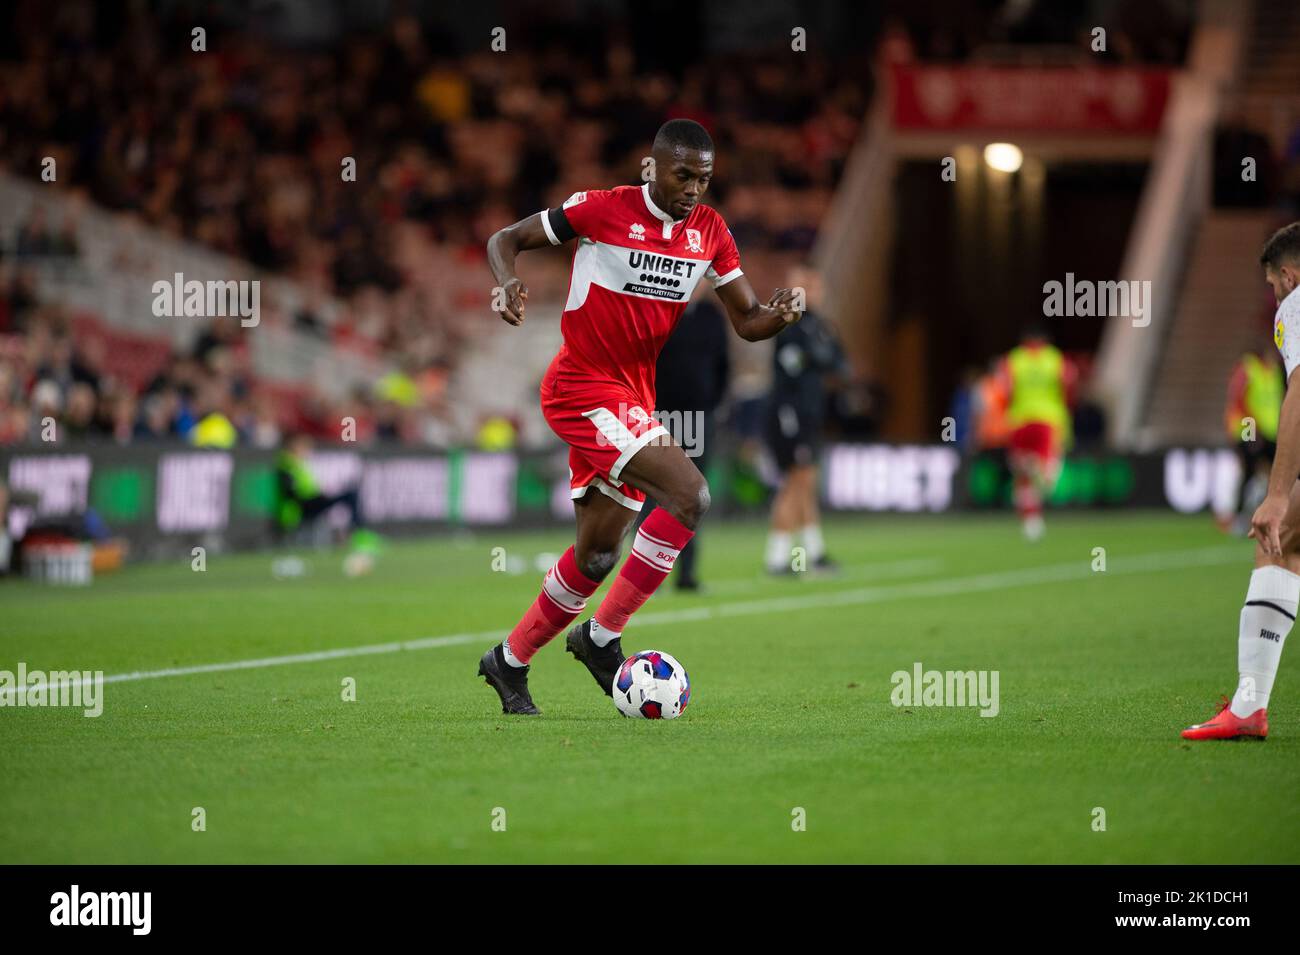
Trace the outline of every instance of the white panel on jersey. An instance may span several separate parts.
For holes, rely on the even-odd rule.
[[[570,311],[583,307],[593,283],[610,291],[631,296],[673,303],[688,301],[698,283],[710,266],[709,260],[676,257],[644,249],[622,247],[583,238],[574,257],[570,293],[564,309]]]
[[[1293,371],[1300,363],[1300,287],[1287,295],[1277,309],[1275,320],[1274,337],[1285,366],[1286,377],[1288,382]]]

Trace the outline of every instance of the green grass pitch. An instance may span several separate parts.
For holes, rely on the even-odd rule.
[[[538,589],[535,555],[567,547],[568,534],[483,531],[392,545],[371,577],[346,579],[338,552],[311,554],[309,576],[273,580],[270,555],[211,555],[202,574],[183,562],[136,566],[81,590],[0,583],[0,669],[100,669],[108,676],[462,635],[434,646],[108,683],[100,718],[69,709],[0,708],[0,839],[8,862],[778,862],[1300,863],[1300,659],[1283,659],[1266,742],[1185,744],[1177,731],[1212,714],[1218,693],[1234,688],[1238,615],[1251,565],[1251,543],[1223,538],[1205,517],[1092,513],[1050,516],[1047,540],[1028,546],[1011,517],[832,518],[825,537],[846,571],[836,579],[767,580],[756,573],[765,529],[755,523],[705,527],[701,556],[707,595],[679,595],[666,586],[628,626],[624,649],[664,648],[689,667],[694,695],[685,716],[671,723],[623,720],[557,638],[534,659],[531,682],[542,718],[506,718],[475,670],[480,653],[516,620]],[[891,705],[891,674],[920,662],[926,669],[999,671],[1000,713],[987,719],[972,708]],[[528,558],[526,574],[492,572],[492,548]],[[206,811],[206,831],[192,831],[193,808]],[[342,700],[346,677],[355,679],[356,702]],[[1095,548],[1105,548],[1106,571],[1094,572]],[[1095,808],[1105,810],[1105,831],[1094,831]],[[791,826],[801,807],[806,829]]]

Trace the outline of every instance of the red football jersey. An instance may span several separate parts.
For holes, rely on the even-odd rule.
[[[631,390],[648,408],[654,408],[654,373],[658,355],[702,278],[719,287],[742,275],[737,247],[719,212],[699,203],[684,220],[677,221],[653,203],[648,184],[574,193],[559,209],[542,211],[542,221],[549,240],[556,245],[575,237],[579,240],[573,259],[570,285],[562,320],[563,345],[551,366],[561,379],[580,380],[586,385],[605,381]]]

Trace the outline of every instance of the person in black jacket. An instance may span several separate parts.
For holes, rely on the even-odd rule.
[[[818,463],[820,439],[827,401],[826,379],[848,377],[847,359],[831,325],[814,310],[820,303],[820,278],[811,268],[799,267],[792,272],[791,286],[805,289],[807,307],[802,321],[783,330],[774,340],[772,387],[765,416],[765,440],[782,475],[782,483],[772,503],[772,517],[765,561],[769,574],[788,575],[802,569],[835,570],[834,562],[825,554],[818,509]],[[795,532],[801,532],[806,561],[798,568],[791,549]]]
[[[660,353],[656,368],[656,410],[662,422],[703,474],[707,466],[716,429],[714,414],[726,395],[730,375],[728,325],[722,311],[710,300],[697,300],[686,310]],[[675,566],[673,577],[675,588],[684,591],[698,591],[697,560],[700,533],[699,529],[681,552]],[[636,524],[638,528],[651,509],[649,500],[640,512]]]

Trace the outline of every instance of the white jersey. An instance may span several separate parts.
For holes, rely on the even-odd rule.
[[[1293,371],[1300,363],[1300,286],[1285,297],[1277,309],[1274,324],[1274,341],[1281,355],[1285,368],[1286,378],[1288,382]]]

